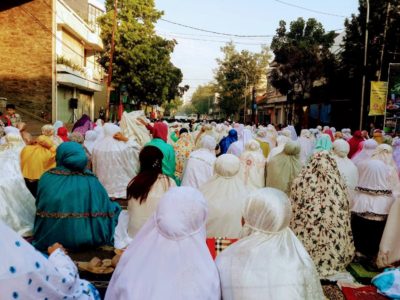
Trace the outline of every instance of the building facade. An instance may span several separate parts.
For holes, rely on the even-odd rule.
[[[103,79],[104,73],[101,67],[97,62],[98,55],[104,49],[96,24],[89,24],[89,19],[93,20],[93,15],[99,15],[104,12],[104,8],[86,0],[73,1],[65,0],[33,0],[25,3],[12,6],[0,12],[0,39],[2,46],[0,53],[0,97],[5,97],[9,102],[49,121],[60,120],[70,124],[85,113],[93,118],[95,114],[95,106],[94,93],[103,91]],[[87,8],[79,9],[73,2]]]

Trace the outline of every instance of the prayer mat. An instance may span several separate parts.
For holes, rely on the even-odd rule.
[[[334,284],[322,284],[323,291],[326,298],[330,300],[345,300],[345,299],[344,295],[339,287],[338,287],[335,282]]]
[[[207,238],[206,242],[209,249],[211,255],[213,259],[215,259],[217,255],[229,246],[238,240],[238,239],[217,238],[216,238]]]
[[[377,270],[378,271],[371,271],[366,269],[362,264],[358,263],[351,263],[347,268],[347,269],[356,280],[358,282],[362,284],[367,285],[371,284],[371,282],[372,278],[381,273]]]
[[[378,293],[376,288],[373,286],[364,286],[366,287],[355,288],[347,287],[343,287],[342,290],[346,300],[387,300],[388,298]]]

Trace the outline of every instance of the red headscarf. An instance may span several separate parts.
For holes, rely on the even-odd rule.
[[[57,134],[63,141],[64,142],[70,141],[69,140],[68,135],[68,131],[66,127],[62,127],[58,128]]]
[[[331,130],[329,129],[327,129],[323,131],[324,134],[328,134],[329,135],[332,142],[336,141],[335,140],[335,139]]]
[[[158,138],[163,140],[166,142],[167,142],[168,134],[168,127],[165,123],[161,122],[156,122],[153,127],[153,131],[152,132],[153,138]]]
[[[350,146],[350,150],[348,156],[348,158],[352,158],[354,154],[358,151],[359,145],[360,143],[364,141],[363,136],[362,138],[362,133],[360,130],[356,130],[358,131],[355,131],[352,138],[348,141]]]

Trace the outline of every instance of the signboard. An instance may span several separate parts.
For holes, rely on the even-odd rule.
[[[400,134],[400,63],[392,63],[389,65],[388,88],[387,100],[385,108],[385,112],[384,131],[390,134]]]
[[[388,83],[383,81],[372,81],[371,84],[370,103],[370,107],[369,116],[380,116],[385,114],[385,110],[386,100],[388,89]]]

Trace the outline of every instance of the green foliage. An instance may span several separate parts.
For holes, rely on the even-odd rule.
[[[215,92],[217,91],[217,87],[213,84],[208,84],[204,85],[200,85],[193,94],[192,97],[191,102],[197,114],[208,114],[209,112],[209,108],[212,108],[212,104],[213,106]]]
[[[196,110],[196,108],[191,104],[193,103],[187,103],[185,104],[179,108],[177,114],[184,114],[189,116],[190,114],[197,113]]]
[[[165,101],[162,105],[165,111],[164,110],[164,115],[175,115],[178,110],[182,107],[183,103],[182,99],[179,97],[174,97],[176,98],[170,101]]]
[[[154,0],[119,0],[118,5],[117,28],[115,36],[115,50],[113,60],[113,84],[117,86],[122,84],[126,85],[130,98],[137,103],[146,102],[144,103],[161,105],[163,102],[172,100],[177,96],[181,96],[188,87],[179,88],[183,76],[181,70],[173,65],[170,58],[176,44],[175,40],[168,40],[156,35],[154,28],[154,23],[162,16],[162,12],[156,10]],[[101,36],[105,47],[105,51],[100,58],[100,63],[106,68],[108,68],[109,62],[109,55],[111,47],[111,38],[114,12],[113,7],[113,0],[106,0],[106,7],[107,13],[98,19],[102,30]]]
[[[286,22],[281,21],[271,44],[271,48],[275,56],[272,71],[269,78],[272,85],[279,90],[280,93],[287,94],[291,90],[295,98],[308,98],[317,80],[324,82],[332,71],[335,60],[330,48],[334,42],[335,34],[333,31],[326,33],[321,23],[312,18],[306,20],[300,18],[290,23],[289,30],[286,27]]]
[[[250,87],[255,85],[259,82],[262,75],[266,73],[270,57],[269,50],[267,47],[263,47],[261,53],[253,53],[246,50],[239,52],[236,49],[233,43],[229,43],[220,49],[225,56],[221,59],[217,59],[218,67],[216,71],[215,78],[217,82],[217,91],[220,95],[220,100],[219,104],[222,111],[223,111],[228,115],[237,114],[244,106],[244,99],[245,93],[250,96]],[[248,89],[246,92],[246,81]]]
[[[79,65],[74,63],[69,59],[62,55],[61,56],[57,56],[56,61],[57,64],[59,64],[67,66],[74,70],[79,72],[84,73],[85,71],[83,67]]]

